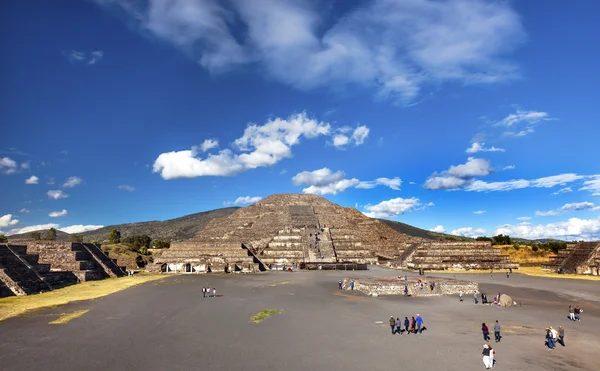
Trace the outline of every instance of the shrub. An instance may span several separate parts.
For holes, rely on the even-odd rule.
[[[5,243],[8,242],[8,238],[5,235],[1,234],[0,235],[0,241],[1,243]]]
[[[539,249],[539,247],[535,245],[532,246],[532,251],[535,252],[537,252]]]
[[[155,240],[153,243],[153,247],[157,249],[170,248],[170,241]]]
[[[139,252],[140,248],[145,247],[146,249],[150,247],[151,242],[151,238],[149,236],[145,235],[137,235],[133,236],[130,236],[123,239],[122,238],[122,242],[130,247],[134,251]]]
[[[120,243],[121,241],[121,234],[119,230],[113,229],[110,233],[108,238],[109,242],[109,243],[113,244]]]

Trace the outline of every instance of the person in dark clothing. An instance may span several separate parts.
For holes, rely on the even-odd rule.
[[[416,333],[416,329],[415,328],[416,322],[415,317],[411,317],[410,323],[410,327],[409,332]]]
[[[396,322],[396,321],[393,316],[391,316],[389,322],[389,326],[390,324],[392,334],[395,334]]]
[[[559,326],[558,331],[558,343],[559,343],[564,347],[566,346],[564,341],[564,337],[565,333],[564,328],[561,326]]]
[[[500,342],[501,338],[500,331],[501,333],[501,327],[497,319],[495,324],[494,324],[495,342]]]
[[[490,340],[489,335],[489,330],[485,323],[482,323],[482,328],[481,328],[483,335],[484,341],[488,341]]]
[[[408,334],[409,333],[410,323],[409,319],[406,317],[405,316],[404,325],[406,334]]]
[[[396,333],[401,334],[402,332],[402,323],[398,316],[396,319]]]
[[[341,280],[337,282],[339,283],[338,284],[339,290],[342,290],[342,286],[343,282]]]

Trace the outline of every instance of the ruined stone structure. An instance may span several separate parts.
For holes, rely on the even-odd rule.
[[[101,251],[99,246],[92,244],[58,242],[52,241],[20,241],[16,243],[0,244],[0,297],[18,295],[24,295],[38,293],[62,287],[82,281],[103,279],[109,277],[119,277],[124,275],[123,271],[105,254]]]
[[[392,262],[392,265],[414,269],[434,270],[461,269],[518,269],[518,264],[510,262],[509,257],[502,254],[500,249],[496,249],[492,247],[490,242],[480,241],[445,241],[426,241],[413,244],[398,261]]]
[[[552,258],[552,263],[544,267],[556,271],[560,270],[564,273],[572,274],[595,275],[600,275],[600,241],[593,242],[585,242],[573,244],[568,244],[566,249],[563,250],[559,250],[558,254]]]
[[[370,296],[393,295],[404,295],[405,286],[409,296],[421,297],[427,296],[457,295],[461,290],[465,296],[479,291],[478,283],[451,279],[445,279],[437,277],[420,276],[416,277],[410,276],[406,280],[402,277],[358,277],[354,278],[350,277],[345,278],[343,282],[346,290],[350,290],[350,282],[354,281],[354,289]],[[432,282],[434,284],[432,290]]]
[[[240,209],[228,217],[215,219],[208,223],[202,231],[191,240],[184,242],[173,242],[170,249],[164,252],[155,262],[161,270],[184,272],[205,271],[209,268],[213,271],[255,271],[271,265],[288,266],[304,263],[317,263],[330,264],[347,262],[358,263],[377,263],[378,256],[399,257],[414,240],[410,237],[399,233],[381,222],[368,218],[357,210],[336,205],[321,197],[311,195],[282,194],[271,196],[253,205]]]

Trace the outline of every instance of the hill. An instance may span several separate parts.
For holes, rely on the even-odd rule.
[[[398,232],[414,237],[433,240],[442,238],[443,239],[459,241],[472,241],[472,239],[467,237],[458,236],[441,233],[434,232],[422,229],[403,223],[389,220],[381,219],[377,219]]]

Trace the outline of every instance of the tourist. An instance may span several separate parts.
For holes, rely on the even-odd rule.
[[[493,302],[494,304],[498,304],[498,298],[496,295],[493,300]]]
[[[477,304],[478,304],[478,294],[476,291],[474,294],[474,303]]]
[[[419,334],[422,333],[422,329],[423,321],[422,317],[418,314],[417,313],[416,321],[417,331]]]
[[[577,305],[574,309],[575,320],[580,321],[580,314],[584,311],[582,310],[581,310]]]
[[[497,319],[495,324],[494,324],[495,342],[500,342],[501,338],[500,331],[501,333],[501,327]]]
[[[489,335],[489,330],[485,323],[482,323],[482,328],[481,328],[483,335],[484,341],[488,341],[490,340]]]
[[[411,317],[410,324],[410,328],[409,332],[416,333],[415,327],[416,323],[415,317]]]
[[[571,321],[575,321],[574,310],[572,306],[570,304],[569,307],[569,318]]]
[[[483,292],[481,296],[482,300],[482,304],[486,304],[488,303],[487,299],[487,295],[484,293]]]
[[[406,317],[405,316],[404,325],[404,326],[406,334],[409,334],[410,333],[409,328],[410,330],[410,322],[408,318]]]
[[[463,302],[463,294],[462,290],[459,290],[459,301],[462,302]]]
[[[550,349],[552,349],[551,344],[551,337],[550,328],[546,328],[545,341],[546,339],[545,345]]]
[[[556,345],[556,341],[558,336],[558,332],[551,326],[549,327],[550,333],[550,340],[549,344],[551,345],[551,349],[554,349]]]
[[[395,334],[396,321],[392,315],[389,320],[389,326],[390,324],[392,334]]]
[[[405,281],[407,281],[407,275],[404,276]]]
[[[404,296],[406,297],[408,294],[408,287],[409,286],[405,285],[404,290]]]
[[[488,344],[484,344],[483,347],[483,353],[482,351],[483,358],[483,362],[486,369],[491,369],[493,366],[493,358],[491,358],[491,348]]]
[[[402,323],[398,316],[396,319],[396,332],[399,334],[403,333],[402,332]]]
[[[506,277],[509,278],[510,276],[510,274],[507,270],[506,275]]]
[[[343,284],[342,280],[339,280],[338,283],[339,290],[342,290],[342,286]]]
[[[559,326],[558,331],[558,342],[564,347],[566,346],[564,341],[564,337],[565,333],[564,328],[561,326]]]
[[[212,293],[213,297],[216,297],[216,288],[213,288]]]
[[[491,278],[493,278],[493,270],[492,268],[490,275]]]
[[[351,290],[354,290],[354,282],[352,279],[350,282],[350,286]]]
[[[206,296],[206,287],[202,287],[202,290],[203,298],[207,297]]]

